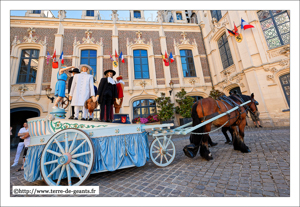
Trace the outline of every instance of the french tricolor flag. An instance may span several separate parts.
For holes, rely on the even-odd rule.
[[[251,25],[245,21],[246,20],[241,19],[241,29],[245,29],[244,30],[251,28],[255,28],[253,27],[255,26]]]
[[[122,50],[119,57],[120,60],[121,58],[121,62],[124,63],[125,63],[124,57],[122,53]]]
[[[174,58],[172,54],[172,52],[170,52],[170,56],[169,57],[171,61],[171,63],[174,62]]]
[[[61,61],[61,63],[64,64],[64,63],[63,50],[60,57]]]

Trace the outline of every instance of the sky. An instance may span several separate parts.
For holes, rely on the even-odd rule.
[[[68,18],[81,19],[82,11],[83,10],[66,10],[66,18]],[[153,11],[144,10],[145,20],[152,21],[152,17],[153,18],[153,22],[154,21],[157,15],[157,10]],[[101,18],[101,19],[106,20],[111,20],[111,10],[99,10]],[[119,18],[121,21],[122,19],[126,20],[126,17],[129,21],[130,14],[129,10],[118,10]],[[26,10],[11,10],[11,16],[25,16]],[[58,17],[58,10],[51,10],[51,11],[56,18]]]

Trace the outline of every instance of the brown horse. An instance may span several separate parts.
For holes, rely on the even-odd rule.
[[[233,132],[233,145],[235,150],[239,150],[245,153],[250,152],[249,148],[245,145],[244,140],[244,129],[246,125],[246,116],[247,110],[255,114],[256,110],[254,96],[252,92],[251,96],[247,96],[243,95],[242,98],[235,95],[228,96],[237,104],[241,104],[246,101],[251,100],[245,107],[239,107],[239,109],[234,111],[229,114],[224,116],[193,131],[194,139],[196,143],[192,143],[196,145],[200,144],[200,155],[208,160],[214,159],[213,158],[208,148],[208,141],[210,138],[208,134],[202,135],[198,135],[195,133],[200,133],[207,132],[211,131],[211,126],[213,123],[215,127],[220,127],[224,124],[226,124],[222,127],[230,127]],[[192,112],[193,126],[197,125],[204,121],[208,120],[233,108],[230,104],[222,100],[216,100],[212,98],[205,98],[198,101],[194,104],[192,108]],[[238,126],[238,131],[236,126]]]

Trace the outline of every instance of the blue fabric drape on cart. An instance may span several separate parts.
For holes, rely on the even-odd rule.
[[[106,171],[114,171],[121,168],[125,168],[129,166],[133,166],[140,167],[146,164],[149,159],[149,146],[146,132],[142,133],[113,136],[97,138],[92,138],[94,149],[94,164],[91,174]],[[29,147],[24,165],[24,177],[26,181],[33,182],[36,180],[41,180],[42,178],[40,171],[41,156],[45,145],[40,145]],[[89,161],[90,155],[86,155],[75,158],[81,162],[88,163]],[[74,154],[78,154],[89,150],[87,142]],[[85,175],[86,167],[76,164],[75,165],[82,176]],[[46,162],[58,159],[55,155],[48,153],[46,160]],[[47,165],[48,174],[57,167],[57,163],[53,164]],[[59,152],[59,149],[55,142],[49,149]],[[57,170],[52,177],[53,180],[57,179],[61,170]],[[76,146],[77,146],[84,140],[76,140]],[[72,169],[71,177],[77,177]],[[63,175],[63,179],[67,177],[66,170]],[[64,148],[64,142],[61,142],[62,147]],[[69,146],[71,145],[71,141],[69,141]]]

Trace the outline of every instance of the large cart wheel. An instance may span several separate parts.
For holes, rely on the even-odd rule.
[[[152,162],[156,165],[160,167],[164,167],[169,165],[170,164],[171,164],[175,157],[176,151],[175,146],[172,140],[171,141],[171,136],[168,138],[167,136],[164,136],[160,137],[156,137],[152,142],[150,148],[150,155]]]
[[[48,185],[52,186],[65,185],[74,186],[78,186],[82,184],[89,176],[93,168],[94,160],[94,150],[92,141],[84,131],[77,129],[65,129],[58,132],[51,137],[45,146],[42,153],[40,164],[41,173],[44,180]],[[72,177],[72,171],[75,176]],[[62,179],[63,177],[67,177],[67,179]]]
[[[68,97],[63,97],[63,98],[61,102],[61,106],[64,110],[65,109],[67,108],[69,104],[69,100]]]

